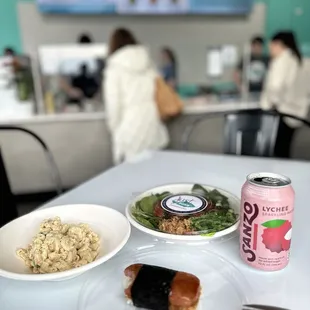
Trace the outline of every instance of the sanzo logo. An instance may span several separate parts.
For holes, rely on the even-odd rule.
[[[250,203],[246,202],[245,201],[243,208],[243,223],[241,228],[242,232],[242,251],[246,254],[247,260],[250,262],[254,262],[256,259],[255,248],[253,245],[257,241],[253,240],[253,223],[254,221],[257,217],[259,213],[259,208],[257,204],[255,204],[251,205]]]

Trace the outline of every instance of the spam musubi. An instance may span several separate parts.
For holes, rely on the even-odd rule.
[[[128,301],[136,307],[152,310],[196,310],[198,305],[201,291],[200,280],[194,275],[161,267],[143,264],[134,264],[129,266],[124,270],[125,278],[125,295]]]

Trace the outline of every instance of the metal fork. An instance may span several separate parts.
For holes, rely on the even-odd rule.
[[[290,310],[288,309],[272,306],[262,305],[248,304],[247,305],[243,305],[242,310]]]

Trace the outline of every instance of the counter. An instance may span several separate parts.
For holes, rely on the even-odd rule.
[[[6,89],[0,88],[1,103],[0,104],[0,124],[8,120],[20,119],[23,120],[30,119],[34,117],[34,106],[33,102],[29,101],[18,101],[16,97],[16,91],[13,89]]]
[[[7,110],[0,108],[0,125],[21,125],[45,123],[52,123],[73,122],[97,120],[105,120],[105,112],[90,112],[78,113],[50,114],[34,115],[30,108],[31,103],[22,103],[16,104],[7,104]],[[259,107],[259,103],[254,101],[250,102],[242,102],[233,100],[224,102],[209,102],[203,97],[198,97],[196,98],[184,100],[184,108],[183,115],[200,115],[210,113],[223,112],[227,112],[235,110],[240,110],[255,109]]]

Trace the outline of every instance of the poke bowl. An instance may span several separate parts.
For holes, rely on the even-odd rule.
[[[162,240],[178,242],[207,242],[225,240],[234,237],[238,229],[240,220],[240,199],[228,191],[209,185],[204,185],[188,183],[164,185],[150,189],[135,197],[126,207],[126,215],[131,224],[140,231],[146,233]]]

